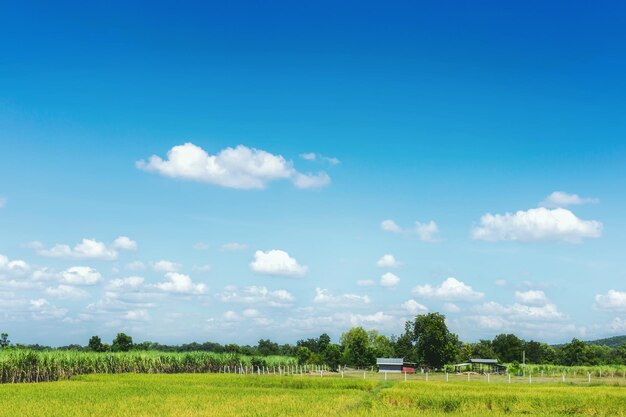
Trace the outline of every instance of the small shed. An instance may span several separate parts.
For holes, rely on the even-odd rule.
[[[413,373],[415,364],[410,362],[405,362],[403,358],[377,358],[377,365],[380,372],[386,372],[397,373],[406,372]]]
[[[497,359],[486,359],[476,358],[474,359],[470,359],[467,363],[455,364],[454,367],[456,372],[460,372],[469,371],[479,373],[490,373],[492,374],[505,373],[507,369],[506,365],[499,364]]]

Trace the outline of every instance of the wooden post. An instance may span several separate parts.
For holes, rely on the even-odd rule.
[[[487,373],[487,379],[488,385],[490,382],[490,375],[491,374]]]
[[[449,375],[447,371],[446,372],[446,382],[450,381],[449,380]]]
[[[387,381],[387,373],[385,370],[384,375],[384,380]]]
[[[512,375],[508,374],[508,383],[511,384],[511,376]]]

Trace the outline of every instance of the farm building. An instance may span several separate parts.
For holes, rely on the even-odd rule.
[[[414,371],[415,364],[410,362],[405,362],[403,358],[377,358],[377,365],[380,372],[395,372],[399,373],[404,372],[413,373]]]
[[[482,359],[479,358],[475,359],[470,359],[467,363],[463,363],[454,365],[455,371],[458,372],[465,372],[469,371],[479,373],[503,373],[507,371],[507,366],[498,363],[498,359]]]

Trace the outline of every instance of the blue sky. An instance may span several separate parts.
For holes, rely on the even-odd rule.
[[[177,343],[191,340],[252,343],[265,336],[285,343],[327,332],[336,338],[353,324],[392,334],[401,333],[404,320],[422,311],[445,311],[450,327],[468,341],[508,332],[552,342],[626,333],[626,265],[623,254],[626,165],[625,82],[625,8],[618,2],[528,2],[517,4],[448,2],[340,3],[214,2],[210,4],[120,3],[89,5],[13,2],[0,15],[0,309],[0,327],[19,342],[57,344],[84,343],[92,333],[108,338],[123,330],[138,339]]]

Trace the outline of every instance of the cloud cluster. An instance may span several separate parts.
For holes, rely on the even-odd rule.
[[[413,290],[413,294],[423,297],[437,299],[445,301],[475,301],[483,298],[484,294],[475,290],[470,286],[455,278],[449,277],[438,286],[431,286],[430,284],[420,285],[416,286]]]
[[[201,283],[195,285],[190,277],[191,276],[175,272],[169,272],[165,274],[165,282],[155,284],[154,286],[160,290],[170,293],[177,294],[198,295],[206,293],[208,289],[206,285]]]
[[[366,304],[370,304],[370,299],[367,295],[363,296],[353,294],[332,295],[328,289],[317,288],[315,289],[316,294],[313,300],[315,303],[326,304],[333,304],[340,305],[355,304],[359,305]]]
[[[626,312],[626,292],[611,289],[605,294],[597,294],[595,297],[595,308],[600,310],[622,312]]]
[[[277,180],[290,180],[297,188],[313,188],[322,187],[330,183],[330,178],[325,172],[303,174],[294,169],[292,162],[279,155],[241,145],[234,148],[229,147],[212,156],[202,148],[191,143],[186,143],[169,149],[165,160],[156,155],[151,156],[147,162],[142,160],[136,163],[137,168],[150,172],[154,172],[168,177],[185,179],[208,183],[228,188],[245,189],[264,189],[269,182]]]
[[[285,289],[271,290],[262,286],[250,286],[241,288],[234,286],[227,286],[219,295],[220,301],[230,303],[228,302],[251,304],[258,304],[270,307],[281,308],[291,307],[295,301],[295,297]]]
[[[390,219],[382,221],[380,226],[383,231],[391,233],[400,234],[416,235],[421,240],[427,242],[434,242],[438,240],[439,230],[437,224],[432,220],[426,223],[422,223],[418,221],[415,222],[415,227],[405,229],[401,227],[394,221]]]
[[[301,277],[305,275],[309,267],[300,265],[297,260],[284,251],[274,249],[276,250],[263,251],[257,250],[254,255],[254,259],[250,264],[250,269],[254,272],[267,275],[291,277]]]
[[[126,236],[120,236],[109,246],[102,242],[92,239],[83,238],[81,242],[72,247],[66,244],[57,244],[50,248],[46,248],[41,242],[32,242],[26,245],[31,248],[36,249],[38,254],[44,256],[49,257],[75,259],[87,259],[110,260],[114,260],[118,258],[118,250],[137,250],[137,243]]]
[[[472,230],[471,237],[476,240],[497,241],[518,241],[522,242],[545,241],[560,241],[574,243],[580,242],[585,238],[598,238],[602,232],[602,223],[594,220],[582,220],[569,210],[561,208],[551,209],[541,207],[513,213],[499,214],[484,214],[480,220],[480,224]]]
[[[576,194],[570,194],[565,192],[559,191],[555,191],[548,196],[540,204],[541,207],[552,208],[562,208],[567,207],[572,205],[595,204],[599,202],[599,199],[595,198],[583,198]]]
[[[393,255],[389,254],[385,254],[377,261],[376,266],[380,267],[381,268],[398,268],[401,264],[397,261]]]

